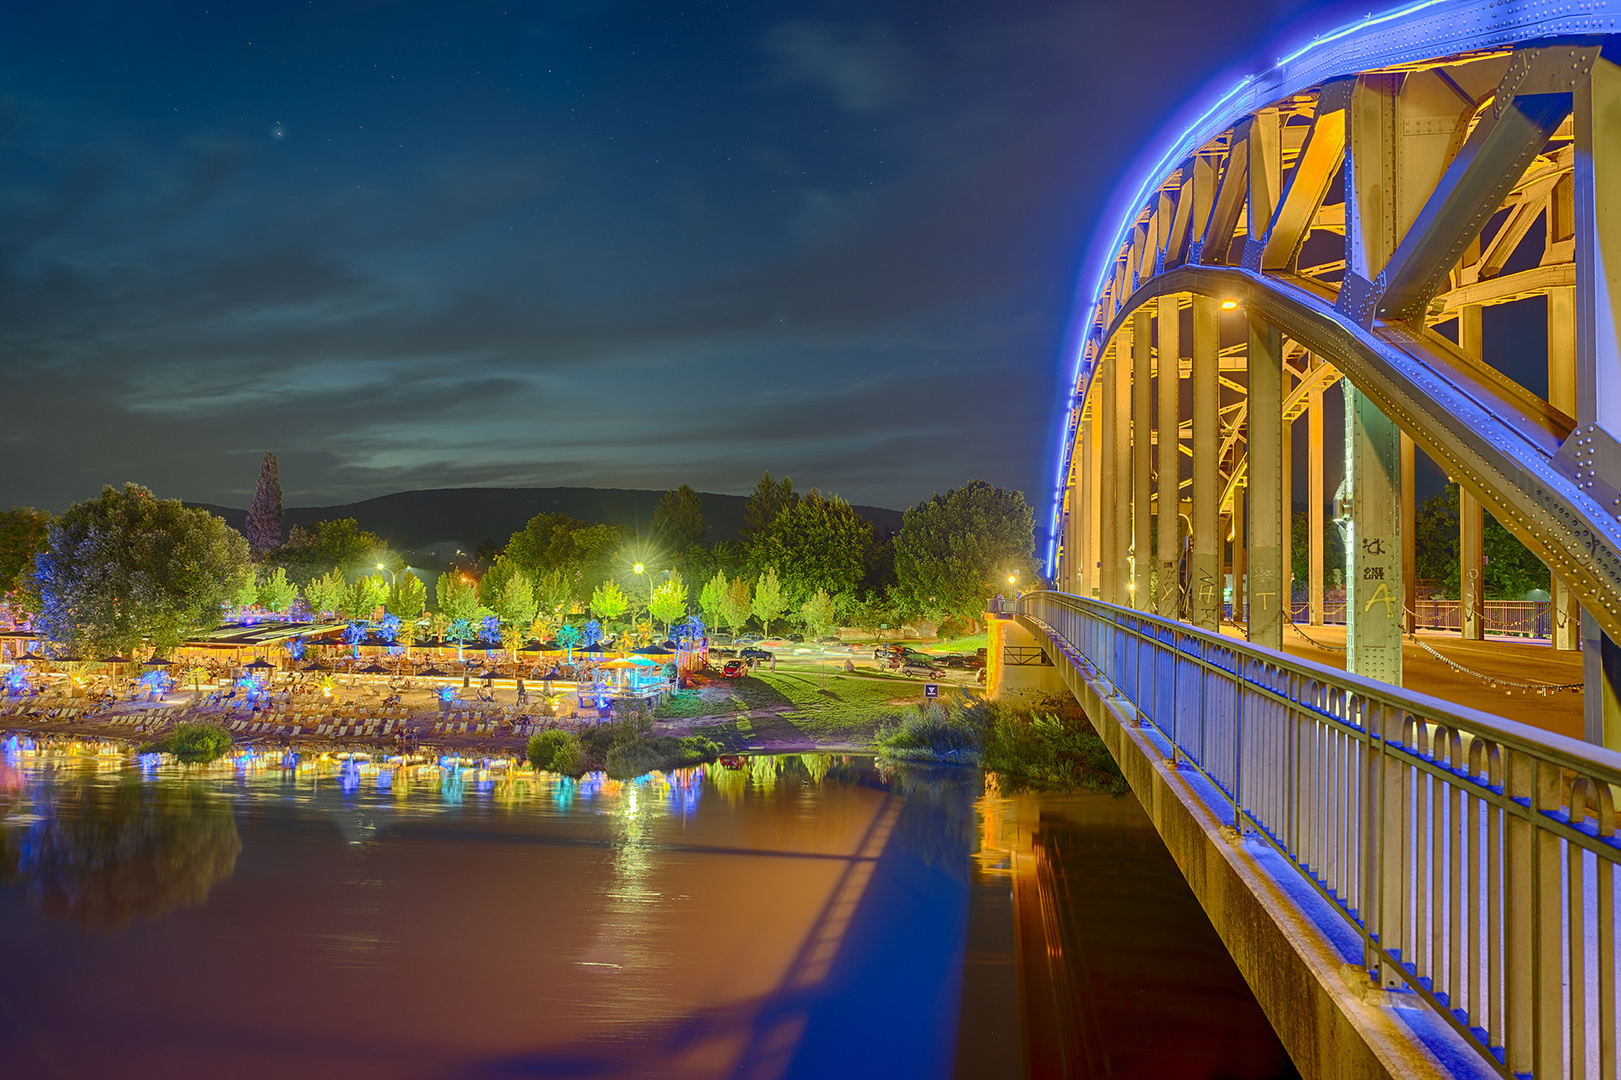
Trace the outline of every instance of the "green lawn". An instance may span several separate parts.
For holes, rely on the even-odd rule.
[[[813,740],[867,743],[882,720],[899,715],[923,699],[923,684],[917,680],[873,672],[856,674],[835,673],[825,665],[795,665],[779,663],[779,671],[762,671],[744,679],[708,685],[700,692],[687,692],[667,700],[658,711],[659,719],[676,719],[707,715],[719,716],[763,709],[780,710],[775,717],[792,725]],[[746,718],[702,729],[713,739],[734,733],[746,737],[751,726]]]

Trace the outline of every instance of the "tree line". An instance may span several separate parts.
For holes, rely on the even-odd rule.
[[[242,534],[214,515],[129,484],[72,506],[59,518],[25,507],[0,513],[0,594],[45,636],[75,654],[128,653],[147,646],[159,654],[247,609],[351,622],[403,645],[427,634],[445,641],[496,640],[513,647],[530,637],[586,646],[625,631],[647,640],[698,613],[706,626],[766,632],[796,626],[815,638],[847,625],[878,634],[909,621],[936,621],[944,631],[969,630],[1008,573],[1034,582],[1033,519],[1021,493],[974,481],[905,510],[900,530],[883,534],[838,496],[796,491],[791,480],[764,474],[746,503],[746,526],[740,538],[710,542],[698,492],[687,484],[665,493],[648,537],[555,514],[537,514],[503,543],[484,545],[481,560],[450,566],[431,587],[352,518],[320,522],[282,534],[281,492],[275,456],[267,453]]]

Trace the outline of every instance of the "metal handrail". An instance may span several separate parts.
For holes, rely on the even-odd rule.
[[[1172,620],[1068,594],[1035,591],[1020,598],[1016,614],[1049,636],[1075,669],[1133,706],[1140,724],[1151,725],[1226,798],[1237,830],[1257,836],[1284,856],[1360,935],[1364,966],[1385,987],[1409,989],[1468,1041],[1501,1076],[1616,1077],[1616,879],[1621,850],[1615,831],[1615,789],[1621,785],[1621,754]]]

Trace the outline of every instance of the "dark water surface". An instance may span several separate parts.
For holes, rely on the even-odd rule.
[[[879,770],[867,759],[814,755],[756,757],[744,771],[710,767],[624,784],[457,766],[390,769],[327,761],[286,769],[276,760],[223,762],[189,774],[89,753],[16,753],[0,757],[0,1074],[8,1078],[150,1077],[887,1076],[1007,1075],[1019,1071],[1021,1045],[1053,1038],[1021,1015],[1009,867],[1032,856],[1017,822],[1040,819],[1040,807],[984,795],[968,770]],[[1086,943],[1134,908],[1118,896],[1124,877],[1140,879],[1151,909],[1137,913],[1135,934],[1186,912],[1151,898],[1186,887],[1126,858],[1088,862],[1070,841],[1036,861],[1068,867],[1073,959],[1097,950],[1103,1005],[1072,1075],[1155,1075],[1113,1041],[1142,1042],[1143,1030],[1112,1031],[1133,961]],[[1269,1076],[1267,1050],[1251,1029],[1259,1010],[1201,954],[1181,984],[1160,975],[1180,947],[1175,924],[1144,963],[1144,992],[1177,994],[1200,1040],[1179,1048],[1177,1076]]]

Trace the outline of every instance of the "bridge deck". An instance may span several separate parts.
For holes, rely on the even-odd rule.
[[[1404,684],[1406,688],[1580,740],[1583,736],[1583,694],[1580,689],[1543,695],[1522,689],[1495,689],[1475,676],[1456,671],[1412,641],[1403,642]],[[1454,662],[1479,673],[1517,682],[1576,684],[1582,683],[1582,658],[1579,652],[1555,651],[1548,642],[1497,636],[1484,641],[1464,641],[1455,633],[1419,631],[1421,641]],[[1289,654],[1330,667],[1345,668],[1345,628],[1341,624],[1285,630],[1284,648]],[[1223,634],[1242,639],[1242,629],[1224,624]]]

